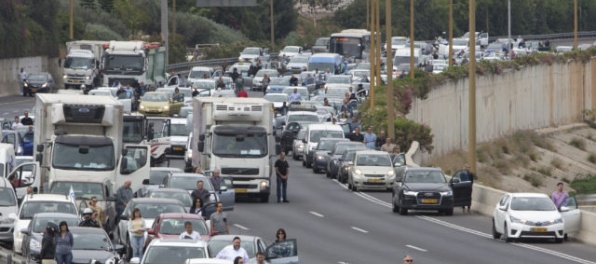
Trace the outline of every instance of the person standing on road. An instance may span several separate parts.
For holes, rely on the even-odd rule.
[[[285,152],[281,152],[278,159],[274,165],[276,173],[277,193],[277,200],[279,204],[281,202],[288,203],[290,202],[287,198],[287,184],[289,169],[289,165],[285,158]]]
[[[359,142],[364,142],[364,136],[360,133],[360,129],[361,128],[357,127],[353,130],[354,132],[349,135],[349,137],[350,141]]]
[[[296,101],[300,101],[302,100],[301,96],[298,92],[298,90],[299,89],[295,88],[294,87],[292,95],[291,93],[289,99],[290,102]]]
[[[379,135],[376,140],[375,143],[375,148],[376,150],[380,150],[383,145],[384,144],[386,143],[386,139],[385,132],[384,130],[380,130]]]
[[[280,228],[276,231],[276,236],[275,243],[280,242],[282,242],[286,240],[287,239],[287,235],[285,230],[286,229]]]
[[[181,233],[179,239],[190,239],[196,241],[200,240],[201,238],[200,234],[197,232],[193,230],[192,224],[189,220],[184,223],[185,231]]]
[[[213,175],[210,179],[212,185],[215,191],[218,192],[220,191],[221,187],[225,185],[224,180],[220,175],[220,173],[219,169],[215,169],[213,172]]]
[[[249,259],[248,255],[245,249],[240,246],[241,245],[241,241],[239,237],[234,237],[231,245],[229,245],[223,248],[216,256],[217,259],[235,260],[237,257],[241,257],[244,262],[244,263],[248,263]]]
[[[83,219],[79,224],[79,226],[84,227],[95,227],[99,228],[100,226],[94,218],[95,218],[95,215],[92,209],[90,208],[85,208],[82,215]]]
[[[116,218],[116,222],[117,224],[128,202],[132,199],[133,195],[133,192],[131,186],[131,182],[130,180],[126,180],[123,185],[116,192],[116,209],[117,213]]]
[[[13,124],[12,122],[11,128],[12,130],[16,130],[17,128],[20,124],[20,120],[19,116],[15,116],[14,119]]]
[[[57,264],[71,264],[73,257],[72,252],[73,242],[74,242],[72,233],[69,230],[66,221],[61,221],[59,226],[60,231],[55,238],[54,242],[56,247],[55,252],[55,258]]]
[[[25,96],[24,89],[24,84],[27,78],[28,78],[28,74],[25,70],[24,72],[24,68],[22,68],[20,69],[19,78],[19,82],[20,86],[21,94],[23,94],[23,96]]]
[[[472,185],[473,187],[474,178],[476,177],[474,173],[471,170],[470,164],[466,163],[463,168],[466,173],[461,173],[460,176],[460,181],[463,182],[470,182]],[[464,213],[466,212],[466,206],[468,215],[470,212],[471,202],[471,198],[470,200],[470,204],[462,206]],[[473,188],[471,186],[470,195]]]
[[[217,202],[216,207],[216,212],[212,214],[211,214],[210,218],[211,224],[211,232],[215,231],[215,235],[225,235],[230,234],[229,229],[228,221],[227,218],[227,214],[223,212],[223,203],[221,202]]]
[[[413,257],[409,256],[411,255],[406,255],[403,259],[403,264],[412,264],[414,262]]]
[[[131,258],[138,257],[140,262],[142,260],[144,243],[145,241],[144,234],[146,230],[146,225],[145,221],[142,217],[141,212],[139,208],[135,208],[132,213],[131,219],[128,223],[128,231],[132,233],[131,242],[130,240],[132,250],[132,254]]]
[[[269,76],[266,74],[264,74],[262,81],[262,86],[263,94],[265,95],[267,92],[267,87],[269,86],[270,80]]]
[[[24,112],[24,116],[21,120],[21,124],[26,126],[33,125],[33,121],[29,116],[28,112],[26,111]]]
[[[382,151],[389,152],[387,153],[392,153],[393,149],[396,145],[392,143],[392,138],[386,138],[385,140],[385,144],[382,145],[380,149]]]
[[[54,264],[55,254],[56,250],[55,239],[55,234],[58,232],[59,228],[56,224],[52,222],[47,222],[46,229],[43,235],[42,241],[42,245],[40,254],[41,264]]]
[[[204,212],[202,211],[203,205],[202,199],[198,198],[197,199],[193,199],[194,201],[190,211],[191,214],[200,215],[198,216],[204,217]]]
[[[208,192],[205,188],[204,190],[204,183],[202,180],[198,180],[200,181],[197,181],[197,189],[195,190],[191,193],[191,197],[196,200],[197,199],[201,199],[203,203],[204,204],[208,202],[210,195],[209,190]]]
[[[374,151],[375,147],[377,138],[376,134],[373,133],[373,127],[371,126],[369,126],[366,133],[364,134],[364,138],[363,142],[366,146],[369,149],[373,149]]]
[[[564,191],[564,183],[562,182],[558,182],[556,186],[556,191],[552,193],[551,198],[554,203],[559,210],[562,206],[566,206],[569,196],[568,192]]]
[[[237,84],[237,79],[239,78],[240,74],[238,72],[236,67],[234,67],[232,73],[231,72],[230,76],[235,84],[236,82]]]

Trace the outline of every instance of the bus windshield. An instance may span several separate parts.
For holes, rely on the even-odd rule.
[[[343,56],[348,57],[354,57],[358,59],[362,59],[363,51],[362,38],[349,37],[331,37],[330,42],[330,53],[336,53]]]

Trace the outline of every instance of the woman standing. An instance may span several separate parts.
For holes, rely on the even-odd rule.
[[[54,263],[56,248],[55,241],[55,233],[58,232],[59,228],[56,224],[52,222],[48,222],[46,228],[45,232],[42,239],[42,246],[40,254],[41,263],[44,264]]]
[[[132,254],[131,258],[138,257],[141,262],[143,254],[144,238],[144,233],[146,229],[145,220],[142,218],[140,209],[136,207],[133,211],[131,219],[128,224],[128,229],[132,234],[131,241],[130,241],[132,249]]]
[[[66,221],[59,222],[59,232],[57,236],[55,236],[55,248],[56,246],[55,252],[56,264],[71,264],[72,262],[73,254],[72,256],[73,236],[69,230]]]
[[[276,237],[275,242],[282,242],[286,240],[287,238],[286,232],[285,229],[281,228],[279,228],[276,233]]]
[[[192,206],[190,210],[190,213],[193,214],[200,215],[198,216],[204,217],[203,210],[202,212],[203,203],[201,199],[195,199]]]

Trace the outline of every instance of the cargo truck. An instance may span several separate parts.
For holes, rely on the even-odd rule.
[[[219,169],[222,177],[231,177],[233,181],[233,187],[237,196],[246,195],[260,198],[261,202],[267,203],[269,199],[271,178],[273,167],[270,159],[281,151],[281,147],[277,144],[273,128],[273,110],[272,103],[262,98],[235,98],[213,97],[196,97],[193,102],[193,140],[192,150],[193,167],[201,167],[202,171]]]
[[[83,40],[66,42],[67,54],[63,65],[64,69],[64,73],[63,77],[66,90],[71,87],[74,88],[79,89],[81,85],[85,85],[87,90],[100,85],[101,81],[101,62],[104,52],[103,46],[108,43],[105,41]]]
[[[160,84],[165,84],[166,80],[165,68],[167,64],[165,54],[165,47],[160,47],[160,44],[155,42],[149,43],[141,41],[112,41],[104,45],[104,55],[102,60],[103,68],[103,86],[113,86],[137,83],[142,83],[156,87]]]

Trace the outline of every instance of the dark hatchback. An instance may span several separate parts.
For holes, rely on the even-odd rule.
[[[408,167],[403,167],[396,171],[396,178],[392,193],[392,204],[393,212],[398,212],[402,215],[406,215],[409,209],[424,210],[436,210],[447,215],[452,215],[454,206],[454,196],[453,191],[441,170],[437,168],[423,167],[418,168]]]
[[[73,257],[72,262],[74,264],[81,264],[94,263],[93,260],[97,263],[112,263],[116,264],[120,263],[124,263],[121,259],[121,255],[125,248],[121,245],[114,245],[107,234],[103,229],[91,227],[80,227],[75,226],[68,228],[73,235],[74,244],[73,242],[72,253]]]
[[[52,75],[45,72],[40,73],[30,74],[25,81],[24,84],[23,96],[27,95],[32,96],[36,93],[50,93],[54,92],[55,88],[55,84]]]
[[[315,151],[312,168],[314,173],[317,173],[321,171],[325,171],[327,168],[327,164],[331,158],[330,155],[334,148],[337,143],[342,142],[349,142],[348,138],[324,138],[320,140],[320,141],[314,151]]]

